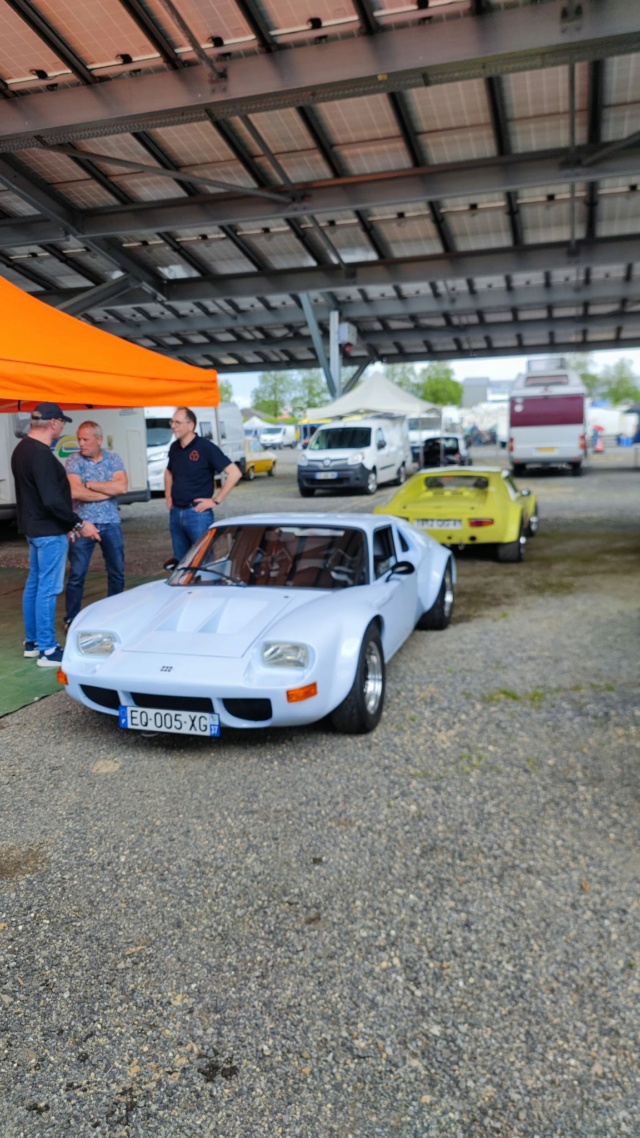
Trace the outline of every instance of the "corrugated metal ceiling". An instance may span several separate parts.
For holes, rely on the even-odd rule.
[[[310,366],[315,354],[300,295],[308,295],[320,334],[326,339],[332,309],[360,329],[351,364],[547,350],[640,345],[640,242],[640,27],[627,0],[528,3],[363,0],[176,0],[0,0],[0,273],[27,290],[126,337],[180,358],[229,371],[249,368]]]

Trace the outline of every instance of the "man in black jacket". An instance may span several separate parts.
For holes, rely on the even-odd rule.
[[[23,594],[23,612],[25,628],[24,656],[36,658],[39,667],[59,667],[62,657],[62,649],[56,641],[55,628],[56,597],[62,591],[68,543],[79,533],[84,537],[100,540],[99,532],[91,522],[83,521],[73,510],[69,483],[63,466],[52,453],[51,446],[60,435],[65,422],[72,422],[57,404],[44,402],[37,405],[32,413],[30,433],[17,445],[12,455],[11,464],[16,486],[18,526],[27,539],[30,552],[30,570]]]

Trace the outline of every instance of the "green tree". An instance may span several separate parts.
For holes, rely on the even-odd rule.
[[[291,400],[292,411],[298,416],[302,416],[308,408],[321,406],[330,400],[328,389],[321,369],[310,369],[301,373],[295,377],[295,390]]]
[[[604,367],[600,377],[600,391],[614,406],[626,402],[634,402],[640,400],[640,388],[634,374],[631,362],[627,359],[622,358],[614,364]]]
[[[455,380],[453,369],[450,364],[439,361],[433,361],[420,371],[420,387],[418,393],[422,399],[438,405],[451,405],[460,406],[462,402],[463,390],[463,385]]]
[[[586,389],[589,396],[593,398],[598,394],[601,384],[601,377],[596,373],[592,358],[588,353],[577,353],[566,356],[568,366],[579,374]]]
[[[295,380],[291,374],[284,372],[265,372],[260,375],[258,386],[252,393],[252,404],[255,409],[275,419],[280,417],[286,410],[294,390]]]
[[[404,390],[416,395],[420,394],[422,382],[414,366],[409,364],[392,364],[385,366],[384,373],[386,378]]]
[[[218,379],[218,383],[220,402],[231,402],[233,399],[233,388],[231,380],[223,379],[219,376]]]

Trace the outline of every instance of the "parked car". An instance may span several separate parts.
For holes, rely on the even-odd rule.
[[[356,420],[336,420],[320,427],[312,437],[307,448],[300,455],[297,474],[299,492],[302,497],[311,497],[319,490],[332,491],[348,488],[359,489],[368,494],[374,494],[380,484],[391,482],[402,484],[405,480],[407,468],[412,462],[406,417],[382,414]]]
[[[126,729],[198,735],[219,735],[221,727],[248,728],[307,724],[328,716],[336,731],[361,734],[376,728],[384,705],[386,664],[416,627],[440,630],[448,627],[453,609],[456,568],[452,553],[415,528],[395,518],[318,513],[241,516],[211,527],[179,564],[169,563],[170,577],[91,604],[81,611],[69,630],[59,677],[71,697],[92,709],[112,716]]]
[[[297,442],[297,437],[296,426],[289,424],[282,425],[264,426],[260,431],[259,436],[259,440],[266,447],[272,447],[277,449],[281,449],[285,447],[295,447]]]
[[[457,547],[490,544],[496,545],[497,559],[502,562],[517,562],[523,559],[528,538],[534,536],[538,529],[539,517],[537,498],[529,489],[518,489],[508,471],[496,467],[436,468],[418,471],[385,505],[376,506],[374,513],[397,516],[411,522],[444,545]]]
[[[420,461],[422,467],[457,465],[465,466],[473,464],[466,441],[463,436],[455,434],[439,434],[432,436],[424,441],[422,448],[422,455]]]
[[[254,479],[256,475],[265,473],[271,476],[275,475],[277,460],[273,452],[266,449],[257,438],[246,438],[245,443],[245,467],[243,477],[250,481]]]

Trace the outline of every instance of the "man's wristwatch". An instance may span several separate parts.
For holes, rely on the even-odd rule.
[[[84,526],[85,523],[84,520],[80,520],[82,521],[76,523],[73,527],[73,531],[76,532],[80,532]]]

